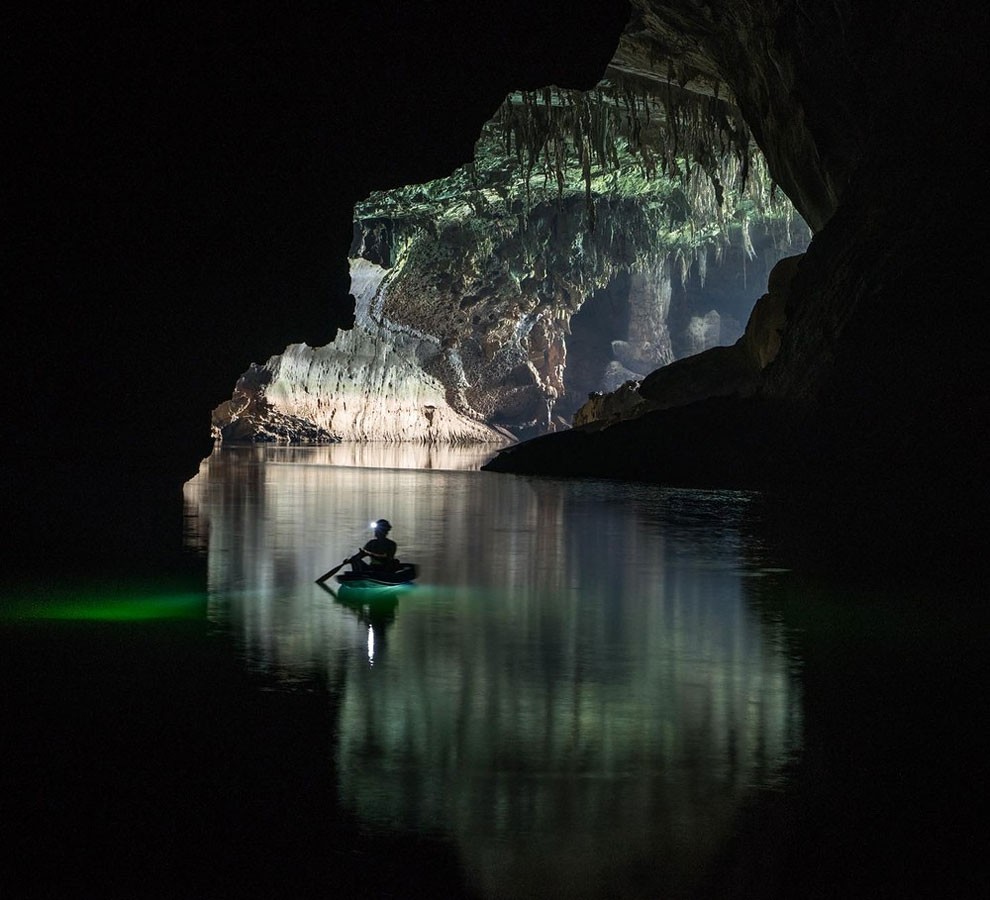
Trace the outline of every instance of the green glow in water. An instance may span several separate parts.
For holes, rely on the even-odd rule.
[[[336,590],[337,596],[342,600],[350,601],[350,600],[367,602],[382,599],[388,600],[416,590],[412,584],[386,585],[381,585],[370,582],[361,583],[351,583],[338,586]]]
[[[41,620],[127,622],[158,620],[193,619],[201,617],[205,606],[205,595],[201,592],[178,588],[170,589],[146,585],[125,584],[105,586],[86,586],[75,589],[63,587],[36,590],[22,589],[15,594],[6,592],[0,601],[0,618],[8,620]]]

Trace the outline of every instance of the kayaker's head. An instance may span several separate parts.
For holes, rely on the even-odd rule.
[[[373,524],[374,532],[377,537],[385,537],[391,529],[391,523],[384,519],[380,519]]]

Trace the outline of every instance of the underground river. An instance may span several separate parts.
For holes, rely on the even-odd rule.
[[[980,886],[981,831],[968,818],[983,762],[977,738],[985,640],[948,586],[883,591],[802,574],[784,564],[763,527],[759,494],[482,474],[483,450],[340,446],[308,448],[263,447],[218,449],[185,488],[185,544],[207,564],[206,590],[168,590],[166,578],[89,585],[53,583],[5,597],[3,623],[8,720],[4,843],[40,894],[94,884],[106,894],[217,896],[643,897],[967,895]],[[389,518],[401,558],[418,564],[420,580],[398,592],[360,592],[314,581],[369,539],[369,521]]]

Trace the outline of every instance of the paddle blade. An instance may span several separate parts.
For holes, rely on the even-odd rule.
[[[337,573],[347,563],[347,559],[345,561],[325,573],[316,579],[315,583],[319,584],[323,583]]]

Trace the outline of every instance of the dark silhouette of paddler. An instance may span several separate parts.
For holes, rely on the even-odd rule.
[[[372,571],[393,572],[398,566],[399,562],[395,557],[397,544],[387,536],[392,527],[386,519],[379,519],[374,524],[374,537],[368,541],[358,553],[349,560],[354,571]],[[368,563],[363,560],[368,557]]]

